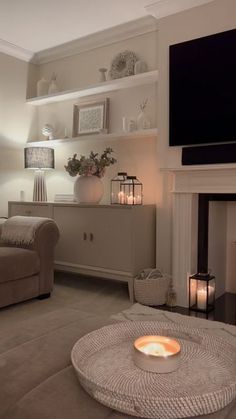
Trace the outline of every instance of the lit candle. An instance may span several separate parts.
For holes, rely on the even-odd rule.
[[[137,199],[136,202],[137,204],[141,204],[142,203],[142,199],[141,195],[137,195]]]
[[[127,196],[127,204],[129,205],[133,205],[134,203],[134,198],[132,194],[128,195]]]
[[[134,195],[133,197],[133,194],[128,195],[126,197],[126,201],[128,205],[136,205],[137,203],[137,199]]]
[[[118,194],[118,198],[119,204],[124,204],[125,198],[124,192],[122,191],[121,190]]]
[[[208,287],[209,295],[209,303],[212,304],[213,304],[214,300],[215,288],[214,286],[210,286]]]
[[[202,310],[206,310],[207,298],[207,289],[205,288],[203,289],[198,289],[197,292],[197,307]]]
[[[143,336],[137,339],[134,343],[134,362],[138,367],[147,371],[162,373],[166,373],[171,372],[177,369],[179,365],[180,355],[180,344],[176,340],[169,337],[161,336],[154,336]]]

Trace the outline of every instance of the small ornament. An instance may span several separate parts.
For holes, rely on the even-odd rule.
[[[54,138],[53,134],[54,130],[53,126],[49,124],[45,124],[42,129],[41,131],[43,135],[47,137],[46,140],[53,140]]]
[[[177,298],[176,291],[174,289],[173,282],[171,278],[169,285],[168,292],[167,290],[166,304],[168,307],[172,307],[171,308],[176,306],[176,302]]]
[[[106,80],[106,75],[107,69],[105,68],[100,68],[99,71],[99,82],[105,82]]]
[[[58,86],[56,82],[57,76],[54,72],[52,75],[52,76],[49,87],[48,92],[48,94],[53,94],[58,92],[59,91]]]
[[[142,73],[147,72],[147,66],[146,62],[142,61],[143,60],[139,60],[135,63],[134,72],[135,75],[138,74]]]
[[[68,139],[69,138],[67,134],[67,128],[65,128],[64,131],[64,139]]]
[[[140,111],[137,118],[137,128],[140,130],[145,129],[149,129],[151,125],[150,121],[147,117],[145,112],[148,100],[149,99],[145,99],[139,106]]]

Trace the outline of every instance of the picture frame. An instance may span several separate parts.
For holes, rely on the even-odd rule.
[[[102,133],[107,133],[109,125],[109,98],[105,98],[104,100],[100,100],[78,104],[74,104],[73,119],[73,137],[77,137],[83,135],[88,135]]]

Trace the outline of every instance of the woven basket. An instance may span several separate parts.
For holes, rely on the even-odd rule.
[[[162,305],[166,303],[166,296],[169,285],[169,279],[164,276],[163,277],[146,279],[138,279],[137,276],[134,280],[134,293],[136,301],[142,304],[150,306]]]

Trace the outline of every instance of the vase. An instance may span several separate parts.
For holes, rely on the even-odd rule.
[[[147,129],[149,129],[151,125],[150,121],[146,115],[145,111],[140,111],[139,115],[138,113],[137,122],[137,126],[138,130]]]
[[[37,83],[37,96],[44,96],[48,94],[49,82],[44,78],[40,79]]]
[[[80,175],[76,180],[74,186],[74,195],[77,202],[80,203],[98,204],[102,198],[103,197],[104,189],[102,181],[99,177],[92,175]]]
[[[106,75],[107,69],[105,68],[100,68],[99,71],[99,82],[105,82],[106,80]]]
[[[134,72],[135,75],[138,74],[142,73],[147,72],[147,65],[144,61],[140,60],[139,60],[135,63]]]
[[[59,90],[59,89],[57,84],[55,80],[51,80],[48,90],[48,94],[54,94],[60,91]]]

